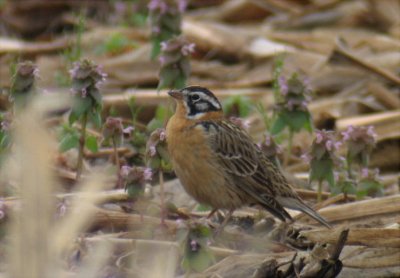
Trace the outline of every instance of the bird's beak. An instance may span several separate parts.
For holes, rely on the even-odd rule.
[[[172,90],[168,92],[169,95],[174,98],[178,100],[182,100],[183,99],[183,95],[180,91],[176,90]]]

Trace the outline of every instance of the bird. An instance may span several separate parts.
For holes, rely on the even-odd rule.
[[[222,106],[217,97],[207,88],[199,86],[189,86],[179,90],[172,90],[167,93],[176,101],[175,112],[168,121],[166,127],[166,137],[167,147],[176,176],[178,177],[186,192],[198,202],[212,207],[214,212],[220,209],[228,210],[227,219],[231,216],[234,210],[247,205],[259,205],[283,222],[294,221],[285,208],[289,208],[303,212],[325,226],[331,228],[330,224],[321,216],[301,199],[289,183],[282,172],[260,149],[245,130],[224,117]]]

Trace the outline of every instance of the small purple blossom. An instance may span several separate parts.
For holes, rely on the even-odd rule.
[[[34,89],[34,84],[35,80],[38,76],[39,71],[37,67],[33,62],[29,61],[24,61],[17,64],[16,71],[12,81],[11,88],[11,99],[13,102],[18,94],[19,96],[26,95]]]
[[[332,151],[332,146],[334,145],[332,140],[327,140],[325,144],[326,148],[328,151]]]
[[[1,130],[4,131],[8,131],[10,128],[10,123],[8,121],[4,120],[1,122]]]
[[[153,173],[151,168],[145,168],[144,171],[144,180],[149,181],[153,180],[152,179],[152,177]]]
[[[129,135],[133,132],[135,128],[132,126],[128,126],[123,129],[123,133]]]
[[[166,41],[164,41],[160,43],[161,51],[166,51],[168,49],[168,45]]]
[[[121,177],[126,178],[129,174],[130,170],[131,172],[132,167],[125,165],[123,165],[120,170],[120,173]]]
[[[361,173],[362,178],[368,178],[369,176],[369,169],[367,168],[362,168]]]
[[[156,147],[153,145],[149,147],[149,153],[151,157],[154,157],[155,156],[157,152],[156,151]]]
[[[168,10],[168,5],[165,1],[161,0],[151,0],[149,4],[148,5],[148,9],[151,11],[159,11],[160,14],[165,14]]]
[[[363,167],[368,167],[369,156],[376,144],[376,138],[377,136],[374,130],[373,126],[349,126],[346,130],[341,133],[344,142],[346,142],[348,151],[347,152],[347,158],[351,164],[354,161],[358,163],[361,163]]]
[[[279,86],[281,94],[284,96],[286,96],[288,93],[289,89],[288,84],[285,77],[283,76],[279,76],[278,81]]]
[[[304,162],[308,164],[311,160],[311,157],[309,153],[305,153],[300,156],[300,157]]]
[[[181,49],[181,53],[185,56],[187,56],[195,51],[195,45],[194,43],[190,43],[188,44],[184,44]]]
[[[178,0],[178,8],[181,13],[183,13],[186,9],[188,5],[188,0]]]
[[[93,101],[93,105],[100,105],[101,98],[100,93],[98,89],[100,84],[105,81],[107,75],[103,71],[101,66],[98,66],[91,61],[85,59],[81,61],[73,63],[73,68],[69,71],[72,79],[72,92],[76,95],[77,92],[81,98],[90,97]]]
[[[138,188],[142,191],[143,190],[146,183],[152,179],[152,171],[150,168],[137,166],[130,167],[128,166],[122,166],[120,170],[120,175],[122,179],[125,184],[125,188],[127,188],[131,186],[134,187]]]
[[[197,241],[192,239],[190,242],[191,251],[195,252],[198,251],[200,246]]]
[[[375,131],[374,126],[368,126],[367,129],[367,134],[375,140],[376,140],[377,136],[377,135]]]
[[[323,138],[323,134],[319,132],[316,133],[316,138],[315,142],[318,144],[320,144],[322,142]]]
[[[160,141],[165,141],[166,138],[166,134],[165,130],[162,130],[159,135]]]

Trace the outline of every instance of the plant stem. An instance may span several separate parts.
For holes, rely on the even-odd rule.
[[[79,149],[77,167],[76,178],[77,182],[79,180],[82,173],[83,159],[84,150],[86,135],[86,128],[88,115],[86,111],[83,116],[81,122],[81,136],[79,140]]]
[[[322,198],[322,180],[319,180],[318,183],[317,199],[318,202],[321,202]]]
[[[117,168],[118,171],[120,169],[120,165],[119,156],[117,149],[117,145],[116,140],[114,135],[112,138],[113,149],[114,155],[115,164]]]
[[[123,187],[121,185],[122,182],[120,172],[120,165],[119,154],[117,150],[117,145],[115,136],[112,136],[112,141],[114,156],[115,163],[117,170],[117,188]]]
[[[288,166],[291,155],[293,140],[293,132],[290,128],[289,130],[289,135],[288,142],[287,153],[286,158],[284,163],[285,167]]]
[[[159,176],[160,192],[160,198],[161,216],[161,225],[165,225],[165,220],[164,222],[165,214],[165,200],[164,185],[164,181],[163,172],[160,168],[159,172]]]

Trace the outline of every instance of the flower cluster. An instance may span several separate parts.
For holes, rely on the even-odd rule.
[[[79,62],[74,63],[73,69],[70,70],[70,74],[72,79],[72,91],[75,95],[75,99],[69,119],[70,123],[73,123],[83,115],[87,114],[97,126],[101,126],[101,120],[100,115],[102,104],[102,97],[99,90],[99,85],[105,81],[106,75],[99,66],[86,59]]]
[[[349,164],[355,162],[359,164],[363,167],[368,167],[369,157],[372,151],[376,144],[376,134],[373,126],[363,127],[365,126],[349,126],[346,130],[341,133],[343,141],[347,143],[348,150],[347,153],[347,160]]]
[[[310,153],[303,156],[307,160],[309,161],[311,166],[310,179],[311,181],[316,180],[321,183],[324,180],[329,181],[328,182],[332,188],[335,184],[334,171],[334,165],[340,164],[341,160],[336,154],[336,152],[340,147],[342,143],[340,141],[336,141],[334,137],[334,132],[322,130],[323,131],[316,131],[316,137],[312,144]]]
[[[302,81],[296,74],[292,74],[288,80],[283,76],[275,76],[276,91],[275,96],[276,100],[275,111],[276,118],[271,128],[271,134],[277,134],[287,127],[291,133],[298,132],[303,129],[312,132],[312,122],[311,115],[307,107],[307,106],[311,99],[311,91],[306,81]]]
[[[298,78],[296,74],[293,74],[288,81],[284,76],[279,76],[278,80],[281,96],[281,101],[277,105],[277,110],[298,111],[303,111],[307,112],[308,110],[307,106],[311,99],[311,91],[306,80],[302,81]]]
[[[101,96],[98,90],[98,86],[105,81],[106,75],[99,66],[96,65],[91,61],[85,59],[85,60],[79,62],[75,62],[72,69],[71,68],[70,73],[72,80],[72,92],[79,95],[80,97],[85,98],[89,96],[95,100]]]
[[[192,43],[188,43],[182,36],[178,36],[171,39],[167,41],[161,42],[161,54],[159,59],[161,66],[159,74],[160,81],[159,85],[159,89],[164,88],[180,88],[184,87],[187,80],[190,74],[190,63],[189,56],[194,50],[195,45]]]
[[[187,0],[151,0],[148,5],[148,7],[150,14],[151,36],[153,44],[152,54],[152,58],[155,58],[160,52],[160,43],[169,39],[177,35],[181,35],[181,15],[186,9],[188,2]]]
[[[122,166],[120,170],[120,176],[125,186],[125,190],[127,190],[129,196],[134,197],[138,197],[142,193],[147,182],[151,181],[153,173],[151,169],[149,168],[136,166],[132,167],[126,166]]]
[[[10,98],[17,104],[25,105],[28,101],[27,98],[33,90],[35,80],[38,76],[39,71],[37,67],[30,61],[24,61],[26,62],[21,62],[17,64],[16,71],[13,77],[11,88],[11,93]]]
[[[257,145],[260,149],[271,161],[275,163],[275,165],[279,165],[279,161],[277,157],[281,152],[282,154],[282,150],[270,134],[266,133],[264,135],[263,141],[257,144]]]
[[[166,142],[166,132],[164,128],[158,128],[152,132],[147,142],[146,147],[146,156],[148,165],[153,169],[157,170],[161,170],[165,172],[170,172],[172,169],[172,167],[167,149]]]
[[[105,141],[113,140],[112,141],[117,145],[121,145],[123,142],[124,134],[128,135],[132,135],[131,134],[135,127],[129,126],[125,128],[124,128],[122,123],[122,119],[121,118],[113,117],[108,117],[105,122],[103,126],[103,137]]]
[[[157,148],[160,143],[164,142],[166,138],[166,134],[165,129],[161,128],[157,128],[156,130],[152,132],[147,142],[146,151],[147,155],[151,157],[155,157],[157,153]]]

